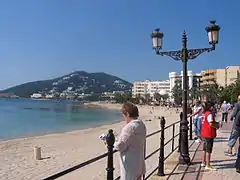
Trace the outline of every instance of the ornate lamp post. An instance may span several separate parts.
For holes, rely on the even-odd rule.
[[[209,25],[206,29],[208,35],[208,39],[209,43],[211,46],[210,48],[192,49],[187,49],[187,38],[185,30],[182,35],[182,49],[177,51],[175,51],[161,52],[163,39],[164,34],[158,30],[160,29],[156,29],[156,30],[152,32],[153,49],[155,49],[157,55],[166,56],[168,56],[175,60],[182,61],[183,67],[183,118],[181,122],[181,130],[180,134],[181,138],[180,151],[179,163],[182,164],[189,164],[190,162],[189,152],[188,145],[188,130],[187,109],[187,93],[188,85],[187,64],[188,60],[190,60],[194,59],[204,52],[209,52],[215,50],[215,46],[218,42],[219,38],[219,32],[220,28],[217,24],[216,26],[216,21],[210,21]]]

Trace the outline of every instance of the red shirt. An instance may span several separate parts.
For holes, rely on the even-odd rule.
[[[202,123],[201,132],[201,136],[204,138],[215,138],[216,136],[216,128],[212,127],[208,121],[208,116],[213,114],[210,111],[206,111],[204,114]],[[214,119],[213,120],[214,122]]]

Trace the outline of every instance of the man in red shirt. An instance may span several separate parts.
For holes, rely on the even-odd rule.
[[[211,155],[213,147],[214,138],[216,137],[216,131],[217,125],[216,127],[216,122],[212,114],[212,112],[214,104],[209,102],[205,102],[203,109],[204,109],[204,113],[203,118],[201,132],[201,136],[204,144],[203,145],[203,160],[201,166],[204,167],[205,165],[205,169],[208,170],[217,170],[211,166],[210,163],[211,159]]]

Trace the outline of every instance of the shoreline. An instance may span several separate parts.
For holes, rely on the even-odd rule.
[[[20,140],[32,139],[36,137],[39,137],[52,135],[56,135],[70,133],[75,133],[90,129],[97,128],[102,126],[120,123],[122,119],[118,119],[108,122],[104,122],[97,124],[92,124],[94,125],[80,127],[76,129],[63,130],[48,132],[43,132],[35,133],[33,132],[27,135],[13,137],[7,138],[0,138],[0,143],[5,142],[17,140],[17,141]],[[120,110],[120,108],[118,108],[122,106],[122,104],[112,104],[101,102],[95,101],[97,102],[92,102],[81,104],[77,104],[73,106],[79,108],[97,109],[101,109],[116,110]],[[110,105],[112,106],[109,106]]]
[[[117,124],[121,123],[121,120],[117,120],[115,121],[111,123],[112,122],[107,122],[102,124],[91,126],[93,127],[88,127],[84,128],[84,127],[80,129],[67,131],[57,132],[52,132],[40,134],[31,135],[24,137],[19,137],[7,139],[0,139],[0,144],[4,142],[17,141],[25,140],[29,140],[42,137],[51,136],[66,135],[70,134],[74,134],[81,133],[83,131],[89,131],[96,128],[100,128],[106,126]]]
[[[78,129],[72,130],[65,130],[57,132],[50,132],[40,133],[34,134],[34,131],[32,135],[27,135],[22,137],[4,138],[0,139],[0,143],[4,142],[8,143],[7,142],[15,141],[28,140],[46,136],[54,136],[68,134],[75,134],[80,133],[83,131],[89,131],[89,130],[105,126],[114,125],[112,124],[117,124],[121,123],[122,119],[117,119],[110,122],[104,122],[97,125],[98,124],[91,125],[91,127],[83,127]],[[108,107],[108,103],[100,104],[98,103],[100,102],[94,102],[92,103],[87,103],[86,106],[89,106],[90,104],[90,107],[85,107],[90,109],[92,108],[94,109],[99,107],[99,109],[120,110],[118,107],[119,106],[123,106],[120,104],[113,104],[118,106],[114,106]],[[94,106],[91,106],[92,105]]]
[[[23,137],[16,137],[15,139],[15,137],[7,139],[0,139],[0,143],[4,142],[8,142],[16,140],[17,141],[21,140],[32,139],[40,137],[49,136],[54,136],[68,134],[73,134],[80,133],[85,130],[89,130],[103,126],[107,125],[116,124],[120,123],[122,121],[121,120],[115,121],[111,123],[106,123],[98,125],[93,125],[95,126],[84,128],[84,127],[79,129],[66,131],[53,132],[49,132],[48,134],[48,132],[41,134],[43,133],[35,134]]]

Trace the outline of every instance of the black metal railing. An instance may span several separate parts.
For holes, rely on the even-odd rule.
[[[164,117],[161,117],[160,124],[160,130],[158,130],[154,132],[147,135],[146,138],[148,138],[160,133],[160,144],[159,148],[158,148],[149,154],[144,156],[146,161],[148,159],[157,153],[159,152],[158,166],[151,171],[151,172],[146,175],[144,175],[144,180],[145,180],[149,179],[157,170],[157,175],[162,176],[164,176],[164,162],[174,153],[176,149],[180,150],[180,129],[181,131],[180,125],[179,126],[179,132],[177,133],[175,132],[177,123],[179,125],[181,121],[182,116],[180,113],[180,121],[175,122],[165,127],[166,122]],[[113,158],[113,154],[118,151],[115,150],[113,145],[115,141],[115,137],[111,128],[108,132],[107,139],[107,146],[108,152],[91,159],[72,167],[48,177],[43,179],[44,180],[53,180],[65,175],[76,170],[84,167],[95,162],[104,158],[107,157],[107,169],[106,167],[107,175],[107,180],[114,180],[114,174]],[[165,140],[165,131],[170,128],[172,128],[172,136],[166,143]],[[165,156],[164,149],[164,148],[167,144],[171,143],[171,150],[169,154]],[[189,135],[191,141],[192,139],[192,118],[190,118],[189,123]],[[175,148],[175,140],[179,135],[179,143]],[[121,176],[118,176],[115,180],[119,180]],[[146,150],[146,145],[145,148]]]

